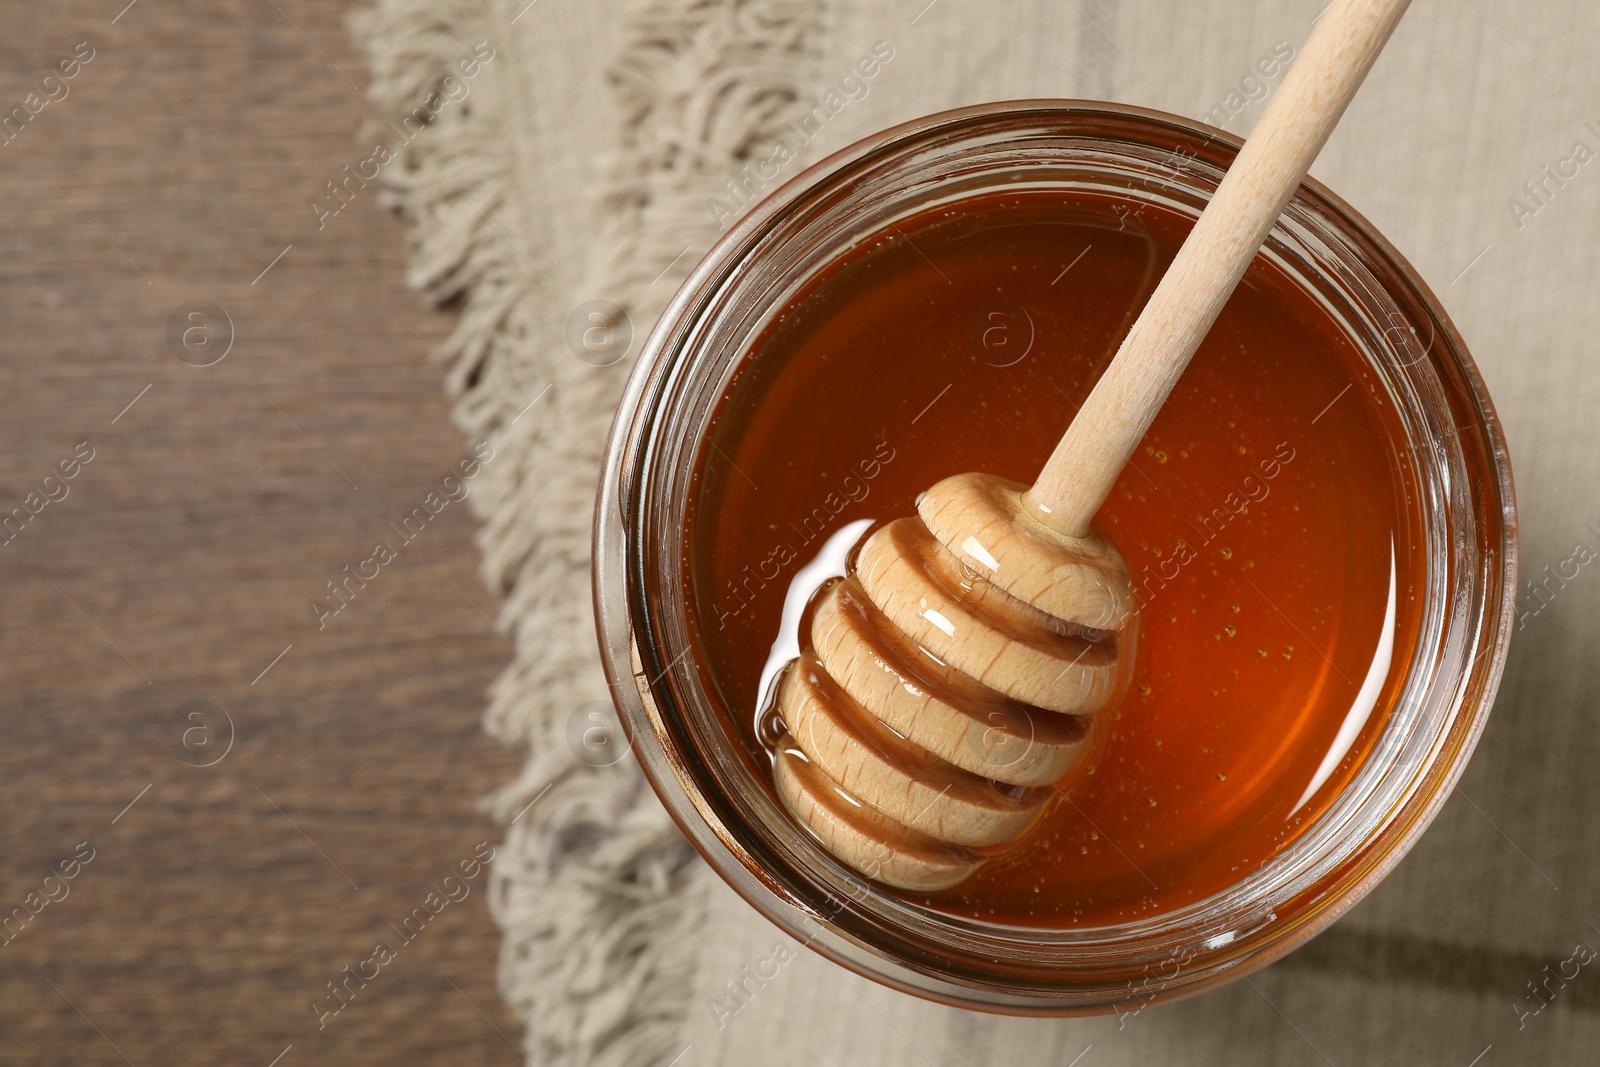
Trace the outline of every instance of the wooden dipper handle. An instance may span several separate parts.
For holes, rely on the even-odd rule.
[[[1409,0],[1335,0],[1324,11],[1297,59],[1108,367],[1023,499],[1026,512],[1056,531],[1071,537],[1086,537],[1093,518],[1135,448],[1290,199],[1409,4]]]
[[[963,882],[989,858],[1023,841],[1081,754],[1089,719],[1114,702],[1136,645],[1135,600],[1124,559],[1089,525],[1122,468],[1259,248],[1406,7],[1409,0],[1334,0],[1111,363],[1031,488],[990,475],[970,472],[945,478],[921,494],[916,513],[880,527],[858,546],[850,575],[824,589],[812,612],[809,646],[781,674],[776,701],[786,732],[774,756],[774,785],[780,800],[834,857],[865,876],[916,892],[937,891]]]

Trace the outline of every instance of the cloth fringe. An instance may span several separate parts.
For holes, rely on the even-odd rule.
[[[716,235],[707,199],[780,134],[782,116],[814,79],[822,5],[778,0],[638,0],[625,14],[620,52],[606,74],[620,121],[615,151],[603,164],[595,218],[600,220],[583,289],[561,294],[505,236],[531,232],[522,213],[540,192],[519,177],[511,152],[521,101],[507,97],[509,78],[483,84],[438,115],[384,170],[385,196],[411,223],[409,283],[437,304],[458,302],[461,322],[439,352],[458,423],[474,441],[488,440],[495,449],[472,493],[486,584],[506,596],[500,622],[520,653],[491,687],[486,730],[530,753],[521,775],[486,799],[485,808],[508,829],[491,874],[491,909],[506,934],[497,975],[501,993],[527,1025],[524,1048],[531,1062],[566,1067],[635,1067],[667,1063],[680,1053],[694,986],[695,946],[706,921],[703,870],[629,757],[600,769],[578,760],[571,739],[580,706],[607,693],[598,661],[589,589],[589,543],[594,487],[606,433],[628,366],[597,369],[573,357],[564,344],[566,315],[584,297],[604,296],[626,309],[635,330],[634,353],[675,286]],[[517,61],[489,0],[382,0],[350,21],[374,73],[370,96],[387,120],[411,112],[480,40],[490,40],[503,64]]]

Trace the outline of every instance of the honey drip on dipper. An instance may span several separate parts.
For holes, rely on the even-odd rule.
[[[836,859],[869,878],[909,891],[934,891],[960,884],[995,852],[1022,839],[1080,755],[1090,718],[1116,700],[1136,643],[1132,592],[1125,563],[1090,524],[1121,470],[1265,239],[1406,8],[1408,0],[1337,0],[1324,12],[1296,62],[1129,333],[1031,488],[984,474],[963,474],[938,482],[918,500],[917,514],[880,527],[859,546],[849,576],[825,588],[811,608],[810,649],[786,667],[778,686],[777,709],[785,731],[775,747],[774,778],[780,800]]]
[[[1122,560],[1100,536],[1066,537],[1030,517],[1020,504],[1026,487],[987,476],[968,474],[943,480],[922,496],[918,517],[900,519],[878,529],[860,547],[853,574],[827,588],[813,608],[810,651],[789,666],[780,683],[778,705],[792,742],[777,752],[774,775],[785,804],[838,856],[862,873],[902,889],[933,890],[960,883],[982,862],[983,852],[1022,838],[1079,752],[1088,730],[1082,719],[1103,709],[1117,695],[1120,658],[1132,653],[1131,586]]]

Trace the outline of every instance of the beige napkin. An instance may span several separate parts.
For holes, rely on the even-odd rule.
[[[1481,1064],[1589,1062],[1600,1033],[1600,975],[1570,963],[1579,944],[1600,947],[1600,803],[1593,642],[1600,633],[1600,583],[1590,571],[1529,593],[1497,707],[1461,788],[1410,857],[1373,895],[1312,944],[1254,978],[1174,1005],[1085,1020],[1009,1020],[937,1006],[870,984],[787,940],[686,852],[629,759],[597,769],[570,740],[586,701],[603,698],[586,592],[588,505],[602,437],[630,360],[599,369],[576,358],[566,336],[573,309],[598,298],[624,306],[638,342],[673,287],[741,204],[742,164],[769,158],[778,131],[821,107],[828,117],[782,177],[863,135],[930,111],[985,100],[1038,96],[1104,97],[1179,112],[1246,134],[1278,78],[1260,72],[1306,36],[1321,0],[1148,0],[827,2],[646,0],[632,5],[512,0],[384,0],[357,24],[377,77],[373,95],[386,119],[412,111],[480,39],[495,53],[385,173],[415,228],[414,282],[438,298],[463,297],[463,324],[448,352],[463,425],[511,457],[481,501],[486,579],[510,594],[503,624],[521,650],[493,691],[489,729],[530,747],[525,775],[498,791],[492,807],[510,826],[494,902],[507,936],[501,989],[528,1020],[533,1061],[566,1064],[1181,1064]],[[1543,580],[1581,544],[1600,551],[1596,409],[1600,399],[1600,139],[1600,9],[1590,0],[1418,0],[1313,171],[1385,232],[1441,296],[1479,362],[1512,443],[1521,506],[1523,575]],[[776,976],[737,1002],[726,991],[747,965],[782,957]]]

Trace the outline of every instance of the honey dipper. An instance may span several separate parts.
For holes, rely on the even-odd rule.
[[[1321,16],[1305,46],[1107,369],[1030,487],[976,472],[946,478],[920,497],[916,514],[879,528],[860,546],[852,574],[826,588],[813,606],[809,648],[780,677],[777,706],[785,728],[774,761],[775,788],[784,804],[834,857],[860,874],[897,888],[927,892],[954,886],[1031,827],[1053,789],[1077,758],[1090,717],[1116,696],[1120,661],[1131,656],[1133,594],[1125,563],[1090,524],[1123,467],[1272,228],[1406,8],[1410,0],[1334,0]]]

